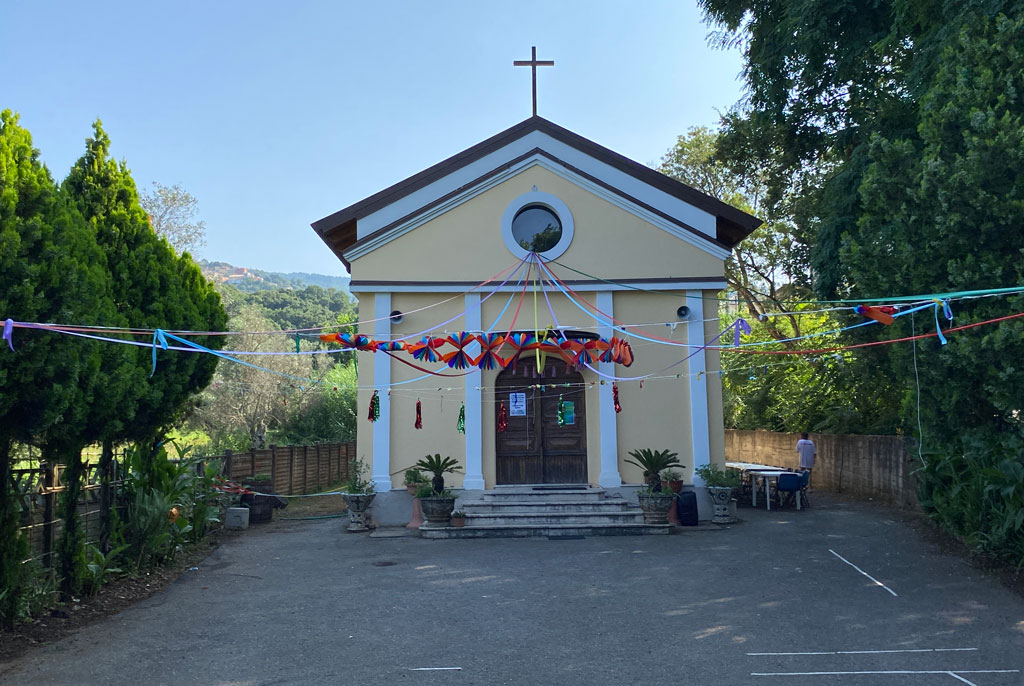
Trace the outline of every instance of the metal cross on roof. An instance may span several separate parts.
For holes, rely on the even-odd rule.
[[[531,60],[514,60],[514,66],[527,66],[531,67],[532,75],[532,92],[533,116],[537,116],[537,92],[536,69],[539,66],[554,66],[554,60],[544,61],[538,61],[536,54],[536,47],[532,45],[532,55]]]

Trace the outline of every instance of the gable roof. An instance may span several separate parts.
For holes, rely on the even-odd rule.
[[[312,223],[312,227],[337,256],[348,266],[348,262],[343,254],[361,238],[356,234],[359,220],[413,193],[534,132],[541,132],[652,187],[714,216],[716,220],[714,240],[725,247],[731,249],[760,225],[761,220],[661,173],[615,152],[538,116],[533,116],[457,154],[360,201]]]

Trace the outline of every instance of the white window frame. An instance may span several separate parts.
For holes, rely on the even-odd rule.
[[[528,206],[541,206],[553,212],[558,218],[561,223],[562,233],[560,239],[552,248],[538,254],[546,260],[553,259],[561,256],[568,248],[573,238],[574,232],[574,223],[572,215],[567,205],[560,199],[552,194],[536,190],[531,190],[512,201],[504,211],[501,222],[501,231],[504,242],[511,252],[520,259],[526,258],[532,253],[524,249],[516,242],[512,230],[512,223],[519,211]]]

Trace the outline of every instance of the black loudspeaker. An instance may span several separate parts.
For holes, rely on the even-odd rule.
[[[678,319],[683,320],[687,318],[690,313],[690,308],[684,305],[678,308],[676,312]]]
[[[397,324],[401,323],[403,320],[403,313],[398,310],[393,310],[390,315],[390,319],[392,323]]]

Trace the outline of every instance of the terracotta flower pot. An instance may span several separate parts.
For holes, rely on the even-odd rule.
[[[459,517],[453,516],[451,519],[451,526],[456,527],[464,527],[466,524],[466,516]]]
[[[680,493],[684,484],[683,480],[674,480],[668,481],[662,480],[661,483],[663,491],[666,489],[670,489],[673,493],[678,494]]]

